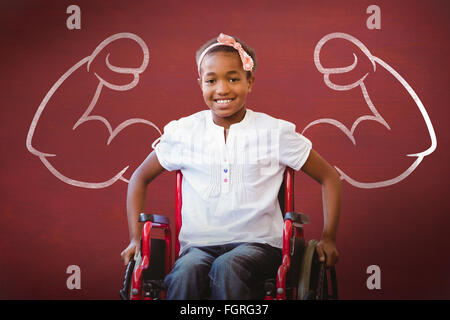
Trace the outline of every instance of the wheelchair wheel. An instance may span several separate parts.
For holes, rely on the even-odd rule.
[[[306,246],[302,261],[297,293],[297,299],[304,300],[320,300],[337,299],[337,285],[335,268],[327,269],[326,265],[319,261],[316,249],[318,242],[317,240],[310,240]],[[331,280],[331,295],[329,292],[329,287],[328,280]]]
[[[132,280],[136,270],[140,267],[142,260],[142,251],[139,252],[136,261],[132,260],[128,263],[125,274],[125,278],[123,283],[123,287],[119,293],[121,300],[131,300],[132,297],[139,299],[159,299],[161,291],[164,289],[163,284],[163,280],[165,276],[165,248],[166,244],[164,239],[151,238],[151,249],[149,259],[151,266],[142,271],[140,282],[141,290],[139,297],[135,296],[139,293],[133,295],[132,288],[133,280]]]
[[[141,261],[141,254],[139,253],[137,258],[136,261],[132,260],[129,262],[126,270],[124,280],[123,287],[120,291],[119,294],[121,299],[124,300],[131,300],[132,292],[131,293],[132,285],[132,277],[137,267],[140,265]]]
[[[318,242],[317,240],[310,240],[306,246],[302,260],[300,271],[300,276],[298,284],[297,299],[301,300],[305,299],[310,292],[310,288],[311,270],[312,262],[316,246]]]

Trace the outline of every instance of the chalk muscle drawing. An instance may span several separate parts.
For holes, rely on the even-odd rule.
[[[379,113],[371,100],[368,92],[364,83],[368,73],[355,82],[347,85],[336,85],[330,79],[330,74],[341,74],[351,71],[356,67],[358,59],[353,52],[354,62],[349,66],[338,68],[324,68],[320,61],[320,52],[322,47],[327,41],[338,38],[348,40],[357,46],[369,59],[375,73],[377,64],[384,68],[398,80],[415,102],[426,124],[431,140],[431,146],[422,152],[406,155],[410,157],[416,157],[415,161],[400,175],[384,181],[364,182],[358,181],[345,173],[343,169],[335,166],[342,179],[354,186],[360,188],[377,188],[392,185],[404,179],[414,171],[424,158],[435,150],[437,145],[437,139],[430,119],[424,106],[415,92],[402,76],[380,58],[373,56],[364,44],[352,36],[344,33],[332,33],[323,37],[315,47],[314,56],[314,61],[318,71],[324,74],[324,83],[333,90],[342,91],[350,90],[359,87],[371,114],[361,116],[354,121],[350,129],[337,120],[329,118],[318,119],[310,123],[303,129],[302,134],[314,125],[327,124],[338,128],[356,145],[354,132],[359,123],[363,121],[376,121],[390,131],[390,126]],[[94,73],[99,82],[95,93],[89,105],[83,114],[73,126],[73,130],[83,123],[90,121],[101,121],[109,131],[109,137],[107,141],[107,146],[125,128],[131,125],[140,123],[154,127],[161,136],[162,134],[158,127],[148,120],[137,118],[128,119],[113,129],[105,117],[91,115],[104,86],[112,90],[125,91],[137,86],[139,80],[139,76],[147,67],[149,60],[149,51],[144,41],[136,35],[129,33],[119,33],[109,37],[99,44],[92,54],[82,59],[63,74],[50,89],[39,106],[30,126],[26,142],[27,149],[33,154],[39,157],[48,170],[59,179],[71,185],[87,188],[105,188],[120,180],[129,183],[123,176],[129,166],[124,168],[108,180],[101,182],[90,182],[74,180],[61,174],[51,163],[49,159],[58,155],[42,152],[36,149],[32,145],[33,136],[40,117],[49,101],[53,95],[67,78],[78,69],[86,65],[88,73],[90,65],[97,55],[110,43],[116,40],[126,38],[136,41],[140,46],[143,52],[143,60],[141,66],[137,68],[123,68],[112,65],[109,61],[109,53],[105,59],[106,65],[112,71],[119,73],[133,75],[133,80],[125,85],[114,85],[101,78],[98,74]],[[159,137],[153,145],[159,140]]]
[[[383,60],[371,54],[367,47],[356,38],[348,34],[335,32],[324,36],[317,44],[314,51],[314,60],[316,67],[324,76],[324,81],[327,86],[333,90],[342,91],[350,90],[359,87],[371,114],[361,116],[354,121],[350,129],[340,122],[334,119],[326,118],[316,120],[310,123],[303,129],[302,134],[310,127],[320,124],[329,124],[337,127],[356,145],[354,134],[356,127],[363,121],[376,121],[385,127],[390,130],[389,125],[377,110],[371,100],[368,92],[364,83],[368,73],[355,82],[347,85],[337,85],[330,80],[330,74],[342,74],[353,70],[356,66],[358,61],[357,57],[353,52],[354,62],[349,66],[338,68],[324,68],[320,61],[320,52],[324,44],[328,41],[334,39],[343,39],[352,42],[365,54],[372,64],[375,73],[377,64],[386,69],[395,79],[399,81],[413,99],[419,109],[424,120],[431,140],[431,146],[427,149],[421,152],[407,155],[409,157],[416,157],[415,161],[404,171],[396,177],[384,181],[364,182],[358,181],[347,174],[340,167],[334,166],[341,176],[341,179],[346,181],[352,185],[359,188],[377,188],[392,185],[401,181],[411,174],[421,162],[424,157],[432,153],[437,148],[437,140],[433,126],[426,110],[424,106],[419,98],[412,88],[401,75]]]
[[[137,118],[129,119],[121,123],[114,129],[105,117],[91,115],[104,87],[118,91],[123,91],[130,90],[138,84],[139,80],[139,76],[147,67],[149,60],[149,53],[148,48],[144,41],[139,37],[131,33],[118,33],[109,37],[99,44],[91,54],[81,60],[69,69],[58,79],[45,96],[38,108],[35,114],[29,129],[26,141],[26,145],[28,150],[39,158],[52,174],[64,182],[75,186],[87,188],[104,188],[110,186],[118,180],[129,182],[123,175],[130,166],[127,166],[106,181],[98,182],[90,182],[74,180],[60,173],[51,163],[51,158],[58,156],[55,154],[42,152],[33,147],[32,143],[33,135],[41,115],[44,111],[47,104],[54,94],[63,83],[67,79],[77,70],[85,65],[88,73],[91,64],[98,54],[109,44],[114,41],[121,39],[131,39],[138,43],[142,50],[143,54],[142,64],[137,68],[125,68],[112,65],[109,61],[109,52],[106,57],[105,62],[107,67],[112,71],[122,74],[129,74],[133,76],[133,80],[129,83],[124,85],[115,85],[103,79],[96,73],[94,73],[98,80],[98,84],[94,95],[89,105],[83,114],[73,126],[73,131],[82,124],[88,121],[99,121],[103,123],[109,132],[109,137],[106,143],[108,146],[114,138],[125,128],[131,125],[138,123],[148,125],[154,128],[161,134],[161,132],[158,127],[148,120]]]

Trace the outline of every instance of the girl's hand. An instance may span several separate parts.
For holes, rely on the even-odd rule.
[[[121,254],[121,258],[124,262],[125,267],[129,262],[132,257],[135,261],[136,260],[140,251],[140,241],[133,241],[135,240],[131,241],[127,248],[122,251]]]
[[[326,262],[327,267],[334,267],[337,262],[338,262],[339,257],[339,253],[337,250],[335,241],[333,240],[326,239],[322,238],[322,240],[317,244],[316,249],[317,252],[319,257],[319,261],[322,262]]]

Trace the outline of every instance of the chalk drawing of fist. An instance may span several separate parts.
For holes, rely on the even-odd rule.
[[[93,81],[97,82],[96,90],[87,107],[79,118],[73,124],[72,130],[76,130],[81,124],[89,122],[101,122],[106,128],[108,132],[107,140],[104,142],[109,146],[112,140],[124,129],[134,124],[142,124],[152,127],[161,135],[161,132],[156,125],[149,121],[144,119],[136,118],[127,119],[114,128],[106,118],[92,113],[102,93],[105,88],[116,91],[126,91],[132,89],[138,84],[140,75],[146,68],[149,62],[149,51],[147,46],[143,40],[135,34],[129,33],[119,33],[111,36],[100,43],[91,54],[78,62],[66,71],[53,85],[47,93],[38,108],[31,123],[26,140],[26,147],[32,154],[36,155],[53,175],[64,182],[74,186],[86,188],[105,188],[120,180],[127,182],[129,181],[123,176],[129,167],[127,166],[117,172],[112,173],[108,179],[98,182],[81,181],[77,179],[73,179],[63,174],[52,164],[58,155],[56,153],[40,151],[33,146],[33,139],[36,129],[41,117],[45,110],[48,103],[66,80],[70,78],[77,70],[84,70],[91,78],[95,77]],[[104,61],[99,61],[107,50],[107,46],[120,39],[128,39],[137,43],[142,51],[142,61],[139,67],[121,67],[113,65],[110,61],[108,52]],[[108,79],[108,72],[112,73],[116,76],[124,75],[124,79],[132,79],[125,83],[119,84],[114,82],[123,82],[123,80],[119,81]],[[109,72],[94,71],[92,65],[97,64],[106,64],[106,70]],[[85,108],[87,106],[83,105],[79,107]]]
[[[303,129],[302,135],[310,128],[317,125],[325,124],[334,126],[341,130],[352,143],[357,147],[357,141],[354,134],[357,127],[362,121],[373,121],[378,123],[387,130],[391,130],[390,124],[385,120],[371,100],[370,96],[365,84],[366,79],[376,72],[378,66],[383,68],[395,78],[412,98],[419,111],[425,123],[432,144],[426,150],[416,153],[405,155],[409,157],[415,158],[411,165],[403,171],[397,176],[381,181],[362,182],[346,173],[343,168],[335,167],[342,179],[356,187],[363,188],[377,188],[392,185],[404,179],[412,173],[426,156],[432,153],[437,148],[437,142],[436,135],[427,112],[424,106],[417,95],[412,88],[401,75],[383,60],[373,55],[363,43],[351,35],[344,33],[331,33],[320,39],[315,48],[314,53],[314,60],[317,70],[323,74],[324,84],[333,90],[340,91],[346,91],[360,88],[363,99],[368,108],[368,113],[357,118],[350,127],[335,119],[327,118],[318,119],[310,123]],[[367,59],[372,70],[360,73],[354,71],[358,64],[358,60],[357,56],[353,51],[353,64],[344,67],[328,68],[323,67],[321,60],[321,52],[322,48],[328,41],[333,39],[341,39],[349,42],[358,47]],[[330,75],[336,77],[351,73],[353,79],[345,84],[339,84],[335,83],[330,79]]]

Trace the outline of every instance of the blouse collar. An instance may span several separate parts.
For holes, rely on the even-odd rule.
[[[241,129],[246,127],[250,121],[251,117],[252,117],[253,111],[250,109],[246,108],[246,112],[244,117],[240,122],[232,124],[229,129],[234,128],[239,128]],[[213,116],[213,112],[214,111],[210,110],[208,119],[211,127],[216,128],[223,130],[223,127],[214,123]]]

